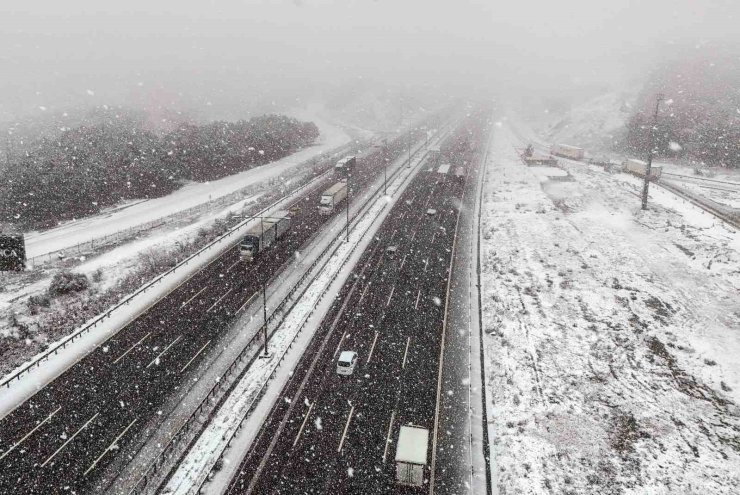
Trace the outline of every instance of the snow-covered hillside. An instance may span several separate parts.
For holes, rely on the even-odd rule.
[[[607,150],[611,148],[613,143],[621,138],[625,131],[624,127],[632,112],[631,105],[635,97],[632,93],[611,92],[587,101],[572,108],[562,116],[556,116],[546,124],[540,130],[544,138],[554,143],[565,143],[580,146],[594,150]]]
[[[596,167],[562,161],[568,175],[540,173],[523,165],[513,149],[523,145],[507,127],[496,129],[489,161],[483,211],[481,259],[487,384],[490,400],[490,439],[499,493],[728,494],[740,491],[740,332],[740,234],[665,191],[654,187],[649,211],[639,210],[639,180],[623,174],[611,175]]]

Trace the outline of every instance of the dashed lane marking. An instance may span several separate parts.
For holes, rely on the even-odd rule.
[[[179,335],[176,339],[171,342],[167,347],[148,364],[146,368],[150,367],[154,364],[177,342],[182,338],[182,335]]]
[[[352,417],[354,409],[354,406],[352,406],[349,413],[343,432],[339,445],[337,452],[341,453],[341,452],[346,436]]]
[[[120,439],[136,422],[138,418],[132,421],[115,439],[101,454],[88,468],[83,474],[84,477],[92,470],[93,470],[98,463],[103,457],[107,452],[112,451],[115,446]]]
[[[313,407],[316,401],[312,402],[314,403],[310,403],[309,408],[306,414],[299,431],[293,443],[293,447],[295,447],[299,440],[305,427],[305,426],[310,415]]]
[[[1,460],[11,453],[11,452],[25,441],[29,437],[43,425],[49,421],[61,408],[61,405],[35,427],[33,429],[1,455],[0,456],[0,460]]]
[[[188,304],[206,289],[206,287],[203,287],[203,288],[190,298],[181,305],[181,309],[183,308]]]
[[[376,331],[375,334],[375,336],[372,344],[371,347],[366,363],[367,364],[369,363],[372,357],[373,353],[379,334],[380,333]]]
[[[408,352],[410,344],[411,337],[409,336],[407,339],[407,343],[406,345],[402,363],[402,369],[405,369],[405,364],[406,366]]]
[[[144,341],[150,334],[151,336],[151,332],[149,332],[137,342],[134,344],[126,351],[113,362],[113,364],[116,364],[122,359],[130,352],[136,347]]]
[[[192,362],[196,359],[198,355],[200,355],[203,350],[210,344],[211,340],[210,340],[203,345],[200,349],[185,365],[180,371],[180,373],[184,372]]]
[[[69,438],[48,458],[44,462],[40,467],[44,467],[62,450],[81,432],[99,415],[99,412],[93,415],[88,421]]]
[[[395,409],[392,413],[389,424],[385,447],[383,455],[382,462],[385,463],[387,456],[388,450],[391,443],[391,438],[392,428],[395,416]]]
[[[224,294],[210,307],[208,309],[206,312],[210,312],[214,307],[218,305],[218,303],[226,297],[233,289],[234,288],[230,289]]]

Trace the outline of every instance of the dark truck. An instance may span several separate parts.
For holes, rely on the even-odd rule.
[[[256,224],[247,231],[239,246],[240,256],[243,260],[250,262],[261,252],[270,247],[274,242],[282,237],[290,228],[290,213],[285,210],[277,212],[270,216],[261,217]]]

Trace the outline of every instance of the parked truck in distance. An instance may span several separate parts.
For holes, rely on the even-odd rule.
[[[338,204],[347,198],[347,184],[343,182],[338,182],[322,193],[318,210],[321,215],[330,215]]]
[[[585,152],[583,148],[578,147],[565,144],[556,144],[551,147],[551,154],[553,155],[571,159],[576,160],[581,160],[585,157]]]
[[[348,156],[341,159],[336,163],[335,167],[335,171],[343,176],[349,172],[353,170],[356,165],[356,156]]]
[[[647,169],[647,163],[641,160],[635,159],[628,159],[623,162],[622,166],[624,171],[640,177],[644,177]],[[651,165],[650,179],[653,180],[660,178],[662,171],[662,166]]]
[[[424,471],[427,465],[427,455],[429,439],[429,429],[411,425],[403,425],[400,429],[395,458],[396,466],[396,482],[403,485],[418,486],[422,486],[424,481]]]
[[[271,246],[274,242],[282,237],[290,228],[290,212],[283,210],[275,213],[273,215],[260,218],[259,221],[246,232],[239,246],[240,257],[246,262],[250,262],[260,253]]]

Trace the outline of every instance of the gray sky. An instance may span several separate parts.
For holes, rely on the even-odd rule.
[[[129,0],[122,2],[83,0],[3,1],[0,10],[0,117],[13,117],[35,111],[41,106],[56,109],[81,102],[104,103],[131,102],[200,105],[238,100],[246,105],[274,98],[306,97],[317,87],[345,82],[358,76],[395,85],[432,84],[457,91],[516,89],[541,93],[592,83],[621,84],[670,47],[740,40],[737,36],[740,4],[738,0],[488,0],[435,1],[431,0],[272,0],[217,1],[197,0]]]

